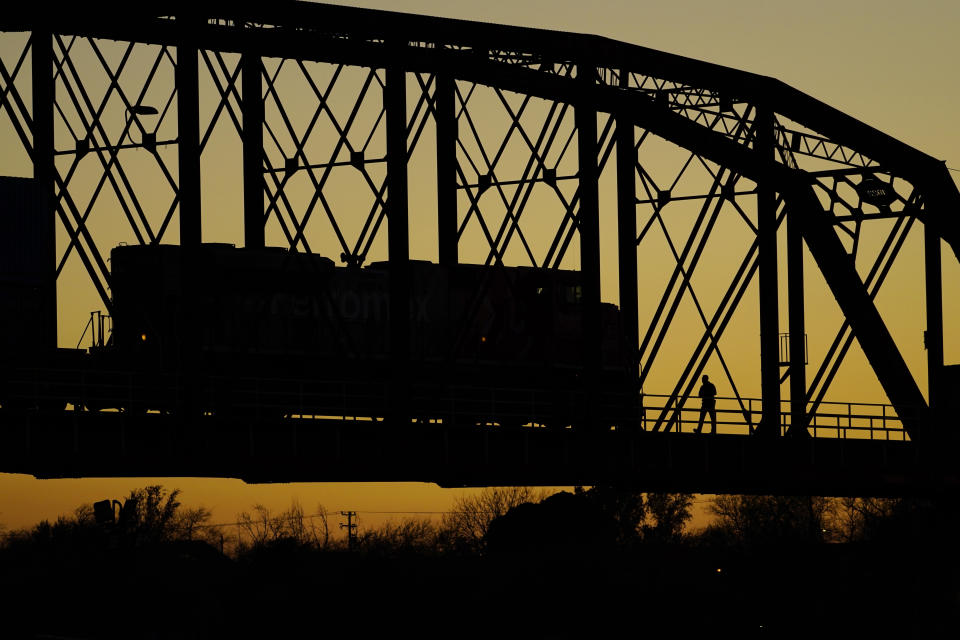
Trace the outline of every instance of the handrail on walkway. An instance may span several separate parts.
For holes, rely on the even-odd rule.
[[[559,392],[555,389],[458,385],[412,384],[405,397],[408,410],[414,421],[456,425],[476,424],[500,427],[564,428],[586,420],[597,426],[681,433],[712,432],[710,416],[705,414],[701,425],[700,399],[689,395],[678,400],[669,395],[642,393],[632,397],[622,392],[598,392],[590,404],[594,411],[588,418],[581,410],[588,404],[582,392]],[[248,415],[379,420],[389,411],[392,394],[385,381],[341,380],[309,380],[274,378],[208,376],[192,397],[213,414]],[[172,374],[146,374],[128,371],[75,371],[23,369],[0,390],[0,408],[19,407],[92,411],[131,410],[157,412],[181,406],[185,378]],[[910,440],[892,405],[880,403],[824,401],[808,419],[808,432],[812,437],[904,441]],[[716,397],[716,434],[748,435],[754,432],[762,414],[762,401],[757,398]],[[782,435],[790,428],[791,414],[789,400],[781,400],[780,427]]]
[[[808,415],[808,433],[815,437],[905,441],[909,439],[892,405],[880,403],[823,401],[815,413]],[[643,417],[644,429],[652,430],[659,421],[662,430],[694,433],[701,424],[700,398],[693,396],[685,396],[680,403],[671,402],[671,396],[660,394],[643,394]],[[721,434],[750,434],[755,430],[762,416],[762,401],[758,398],[718,397],[716,399],[716,431]],[[780,433],[784,436],[791,425],[791,408],[789,399],[780,401]],[[711,417],[706,413],[701,428],[702,433],[711,431]]]

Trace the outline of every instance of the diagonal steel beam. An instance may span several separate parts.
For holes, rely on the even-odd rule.
[[[798,221],[799,231],[858,340],[864,353],[912,440],[922,439],[927,427],[928,407],[920,389],[909,370],[899,350],[841,242],[828,213],[824,211],[811,186],[795,193],[791,206],[804,212]]]
[[[815,413],[823,400],[852,343],[854,336],[850,331],[849,321],[845,320],[830,347],[808,391],[808,399],[810,403],[809,414]],[[915,219],[911,217],[905,217],[898,220],[891,230],[864,283],[872,299],[876,297],[910,231]]]

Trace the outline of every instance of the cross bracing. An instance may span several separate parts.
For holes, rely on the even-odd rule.
[[[241,151],[245,245],[279,244],[361,265],[376,259],[409,260],[410,235],[418,232],[408,207],[407,164],[419,153],[435,155],[436,254],[440,263],[521,264],[539,269],[576,268],[585,273],[584,300],[598,310],[587,320],[597,327],[601,294],[600,181],[615,174],[617,293],[628,341],[636,345],[640,385],[658,370],[678,312],[689,311],[700,330],[673,373],[675,383],[653,429],[669,429],[709,363],[715,363],[749,425],[779,431],[781,386],[790,390],[790,431],[803,434],[855,338],[911,438],[925,431],[943,364],[939,288],[927,287],[929,388],[922,392],[874,301],[911,228],[919,221],[927,240],[926,269],[939,271],[939,239],[958,252],[957,191],[942,163],[776,80],[598,37],[304,3],[254,8],[215,3],[199,9],[176,4],[130,10],[121,21],[79,12],[13,11],[1,18],[4,31],[31,34],[0,65],[3,114],[33,162],[37,179],[49,186],[59,237],[56,249],[57,275],[77,259],[105,309],[110,309],[110,274],[105,258],[119,228],[97,220],[106,199],[122,213],[124,242],[197,244],[202,239],[203,155],[225,126]],[[764,405],[758,422],[746,405],[722,338],[750,295],[759,298],[757,357]],[[813,374],[806,374],[803,251],[813,258],[844,318]],[[720,225],[737,224],[741,245],[726,282],[707,293],[695,286]],[[653,242],[669,268],[653,301],[635,302],[645,283],[641,266]],[[681,151],[675,166],[664,168],[646,154],[663,140]],[[865,253],[862,230],[885,220],[891,225],[877,250]],[[883,192],[880,200],[857,189],[866,183]],[[779,334],[789,333],[788,353],[780,357]],[[780,327],[780,300],[789,308],[786,326]],[[778,237],[786,239],[786,258],[777,253]],[[777,283],[780,270],[787,271],[786,288]]]

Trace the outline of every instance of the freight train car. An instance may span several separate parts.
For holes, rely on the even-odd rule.
[[[134,368],[202,379],[204,410],[222,410],[243,403],[248,383],[269,389],[281,412],[382,416],[397,374],[392,368],[390,336],[390,266],[384,262],[362,267],[338,267],[327,258],[273,248],[241,250],[230,245],[208,244],[192,251],[165,245],[115,247],[112,253],[113,334],[111,344],[97,355],[112,368]],[[582,288],[580,272],[466,265],[447,267],[420,261],[410,262],[409,355],[404,376],[413,413],[423,419],[449,419],[452,412],[476,421],[515,424],[564,422],[582,389],[584,353]],[[602,306],[602,387],[627,404],[634,395],[630,359],[624,351],[617,307],[606,304]],[[290,392],[291,387],[312,389],[307,400]],[[147,409],[162,403],[160,399],[143,401]]]

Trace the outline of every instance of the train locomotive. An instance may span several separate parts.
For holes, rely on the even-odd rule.
[[[112,335],[107,345],[91,350],[95,370],[139,372],[137,390],[120,410],[190,410],[214,414],[348,416],[379,420],[390,413],[398,381],[390,340],[390,264],[378,261],[365,266],[337,266],[329,258],[277,248],[239,248],[224,244],[205,244],[190,251],[174,245],[118,246],[111,251]],[[422,261],[409,262],[409,352],[400,378],[408,414],[413,420],[515,426],[571,426],[586,419],[576,413],[584,403],[584,311],[581,273],[574,271],[475,265],[444,266]],[[603,303],[600,380],[606,405],[617,407],[616,423],[623,423],[636,394],[629,357],[624,349],[618,308]],[[93,399],[88,409],[123,404],[124,400]]]

